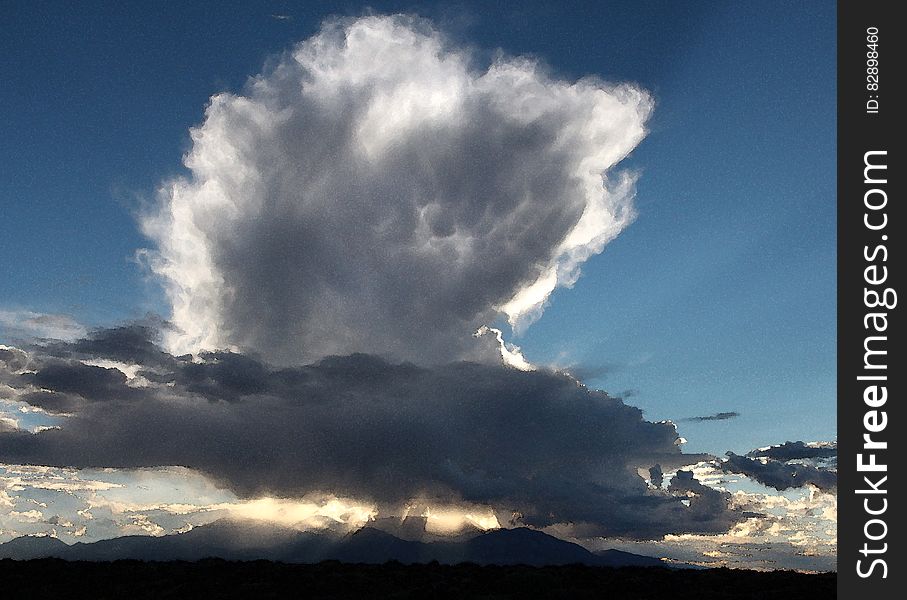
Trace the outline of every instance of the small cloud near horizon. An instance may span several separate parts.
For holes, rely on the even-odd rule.
[[[735,411],[731,411],[727,412],[721,412],[710,415],[690,417],[682,419],[678,422],[696,422],[719,421],[733,419],[740,416],[740,413]]]

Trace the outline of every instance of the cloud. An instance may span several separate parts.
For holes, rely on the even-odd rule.
[[[683,419],[680,421],[689,422],[696,422],[717,421],[733,419],[741,415],[737,412],[720,412],[712,415],[691,417]]]
[[[268,498],[239,499],[227,490],[219,489],[199,473],[183,468],[162,468],[131,470],[93,469],[80,470],[16,465],[0,465],[0,543],[21,534],[53,534],[65,542],[94,541],[120,535],[177,533],[221,519],[274,523],[301,530],[328,530],[341,535],[362,527],[374,513],[374,507],[330,495],[313,495],[300,498]],[[10,511],[21,512],[38,509],[49,518],[24,523]]]
[[[72,401],[58,428],[34,433],[18,431],[0,433],[0,461],[18,464],[127,468],[179,465],[198,470],[247,499],[324,493],[376,504],[386,515],[419,499],[428,504],[489,506],[502,512],[501,523],[520,512],[523,523],[538,526],[567,522],[589,534],[649,538],[671,533],[725,531],[744,516],[728,508],[726,497],[699,486],[694,479],[653,490],[637,472],[658,464],[670,470],[705,458],[681,453],[673,424],[645,422],[640,411],[603,392],[590,390],[569,376],[544,370],[524,371],[500,365],[461,362],[429,367],[395,363],[367,354],[325,358],[315,364],[299,367],[274,366],[252,356],[226,352],[204,353],[197,357],[175,357],[160,351],[134,352],[148,346],[133,336],[143,329],[96,332],[92,339],[29,349],[29,371],[4,375],[19,400],[46,405],[44,394],[60,395]],[[134,388],[123,372],[83,364],[97,358],[84,352],[101,347],[115,364],[128,355],[148,358],[136,371],[147,383]],[[99,343],[113,336],[134,342],[122,345]]]
[[[502,330],[495,328],[490,328],[484,325],[478,329],[474,335],[477,337],[490,336],[498,343],[502,362],[511,367],[526,371],[534,370],[536,368],[524,358],[519,347],[505,342]]]
[[[0,433],[17,431],[19,429],[19,425],[17,420],[0,414]]]
[[[724,532],[712,535],[683,534],[677,535],[670,534],[659,540],[646,541],[597,539],[580,541],[592,550],[611,547],[644,554],[657,554],[681,561],[712,567],[731,567],[763,569],[791,568],[818,571],[835,570],[837,553],[837,496],[834,489],[826,491],[811,485],[788,490],[781,494],[744,475],[730,474],[722,469],[723,461],[709,460],[690,468],[698,481],[711,488],[717,488],[731,494],[730,505],[739,511],[751,515]]]
[[[86,328],[69,316],[60,314],[48,314],[22,310],[0,310],[0,335],[7,338],[35,339],[33,338],[68,340],[73,340],[85,335]]]
[[[726,461],[722,464],[724,471],[743,474],[765,485],[780,491],[811,485],[823,490],[831,490],[837,488],[837,476],[835,471],[806,464],[800,464],[767,458],[752,458],[728,452]]]
[[[646,422],[640,411],[565,374],[532,366],[493,324],[504,315],[517,333],[539,317],[555,287],[573,285],[583,264],[633,220],[634,174],[615,169],[642,139],[653,101],[635,85],[610,85],[596,79],[560,81],[533,60],[500,56],[488,66],[453,44],[424,20],[399,16],[338,20],[275,60],[240,93],[213,96],[184,161],[189,173],[162,186],[157,204],[142,219],[142,228],[156,246],[143,255],[164,284],[172,307],[172,327],[152,322],[99,330],[0,354],[0,381],[13,404],[55,416],[52,425],[0,431],[0,462],[78,468],[189,467],[237,494],[243,508],[265,498],[337,497],[393,515],[417,506],[492,508],[494,520],[541,527],[561,525],[584,535],[655,539],[668,534],[723,533],[750,515],[732,507],[729,493],[704,486],[688,471],[679,470],[665,487],[644,480],[709,457],[683,454],[674,424]],[[129,527],[152,534],[167,529],[147,514],[134,512]],[[295,515],[295,508],[279,501],[266,509]]]
[[[620,366],[612,364],[607,364],[599,363],[597,364],[576,364],[566,367],[560,369],[581,381],[586,381],[596,379],[600,379],[610,375],[620,370]]]
[[[766,458],[779,461],[837,459],[837,443],[807,443],[800,441],[788,441],[783,444],[765,447],[747,453],[746,457],[755,458]]]
[[[27,363],[28,358],[26,353],[18,348],[2,345],[0,345],[0,368],[6,373],[23,370]]]
[[[169,325],[155,319],[146,320],[122,326],[92,330],[82,337],[69,343],[52,343],[44,345],[42,350],[45,354],[61,358],[77,357],[109,360],[148,366],[168,364],[172,361],[172,357],[161,349],[156,343],[160,341],[159,329],[165,328]]]
[[[142,227],[157,247],[145,253],[152,270],[165,282],[176,330],[165,335],[166,346],[175,354],[223,348],[256,353],[274,364],[295,365],[358,352],[422,364],[438,364],[462,359],[495,361],[500,347],[491,336],[473,337],[472,333],[504,314],[519,331],[540,315],[553,289],[574,284],[584,263],[633,220],[634,175],[614,168],[642,140],[653,101],[645,91],[628,84],[612,85],[590,77],[573,82],[554,78],[533,59],[500,56],[489,65],[480,64],[469,50],[457,47],[425,21],[407,16],[371,16],[327,23],[320,32],[277,59],[238,94],[213,95],[202,123],[191,131],[193,146],[184,159],[190,175],[170,182],[161,188],[158,206],[143,218]]]
[[[22,379],[38,388],[64,394],[76,394],[88,400],[106,400],[123,396],[126,379],[126,375],[117,369],[99,367],[76,362],[48,362],[33,373],[23,374]]]
[[[26,523],[36,523],[44,520],[44,515],[40,511],[34,510],[22,511],[24,512],[13,511],[9,512],[9,516],[13,519],[22,521]]]

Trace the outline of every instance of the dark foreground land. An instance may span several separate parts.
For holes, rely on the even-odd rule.
[[[241,598],[419,598],[493,599],[504,598],[604,598],[622,600],[669,598],[702,600],[835,598],[836,575],[832,574],[809,575],[782,571],[765,573],[722,569],[700,570],[651,567],[614,568],[581,566],[536,567],[421,564],[356,565],[329,561],[313,565],[288,564],[264,561],[237,562],[209,559],[197,562],[68,562],[57,558],[26,561],[0,560],[0,586],[4,597],[49,598],[89,597],[98,599]]]

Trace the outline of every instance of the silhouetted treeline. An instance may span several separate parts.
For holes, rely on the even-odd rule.
[[[548,598],[637,600],[662,598],[706,600],[835,598],[836,574],[809,575],[786,571],[762,572],[721,569],[695,570],[674,570],[656,567],[630,567],[618,569],[575,565],[550,567],[419,564],[409,566],[393,562],[382,565],[347,564],[330,561],[312,565],[287,564],[266,561],[234,562],[212,559],[195,562],[69,562],[54,558],[28,561],[0,560],[0,579],[5,596],[35,598],[90,597],[99,600],[107,599],[232,598],[386,598],[405,599],[448,598],[455,599]]]

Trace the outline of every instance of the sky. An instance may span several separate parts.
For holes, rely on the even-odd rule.
[[[664,453],[655,422],[672,420],[687,453],[738,454],[785,441],[835,441],[835,4],[621,3],[522,4],[520,10],[472,4],[348,3],[181,5],[14,3],[3,18],[0,106],[7,116],[0,137],[3,273],[0,279],[0,344],[25,347],[37,337],[62,338],[71,344],[32,353],[41,366],[57,360],[123,360],[115,352],[92,357],[77,341],[95,328],[172,319],[183,332],[165,328],[162,341],[172,357],[201,348],[248,350],[264,373],[350,352],[387,355],[425,368],[419,386],[464,378],[442,364],[464,358],[481,362],[498,350],[489,338],[479,351],[465,330],[483,324],[502,330],[505,356],[542,369],[560,369],[642,411],[648,453]],[[378,113],[357,130],[369,163],[331,137],[346,122],[327,79],[296,106],[293,91],[305,80],[280,53],[320,32],[325,17],[417,13],[445,33],[447,61],[423,63],[417,45],[374,67],[380,76],[360,99]],[[451,118],[445,102],[454,97],[470,119],[421,139],[417,128],[396,146],[385,140],[406,125],[373,89],[394,93],[396,80],[420,72],[410,83],[426,92],[404,114],[426,127]],[[438,197],[417,214],[433,233],[407,230],[407,205],[386,229],[362,227],[388,213],[387,200],[427,191]],[[300,211],[268,200],[321,191],[353,200],[356,211]],[[594,177],[609,171],[605,197],[590,197],[569,166],[588,157]],[[143,355],[143,360],[197,394],[185,365]],[[283,161],[306,164],[328,173],[317,182],[288,173]],[[242,483],[232,490],[245,499],[249,474],[222,473],[213,465],[208,472]],[[28,412],[22,423],[50,426],[55,417]],[[297,246],[294,226],[311,229],[311,245]],[[312,473],[310,484],[343,486],[324,473]],[[480,77],[489,64],[506,64],[511,71]],[[532,389],[561,389],[539,373]],[[509,243],[468,246],[456,240],[481,238]],[[437,254],[409,251],[412,239],[428,244]],[[59,379],[26,383],[66,392]],[[476,428],[479,418],[468,411],[457,426]],[[334,74],[350,83],[361,74],[341,67]],[[25,449],[21,456],[53,456],[48,449]],[[545,284],[541,302],[531,294],[533,282]],[[306,65],[334,64],[317,52]],[[612,419],[606,411],[571,423]],[[512,57],[530,57],[541,64],[530,69]],[[536,504],[551,501],[542,494],[518,500]],[[452,91],[437,87],[450,80],[466,86]],[[294,146],[299,137],[328,141]],[[545,120],[531,121],[532,110],[544,110]],[[413,175],[413,156],[426,161]],[[442,257],[460,256],[455,270]],[[360,96],[344,99],[355,112]],[[246,171],[269,176],[242,180]]]

